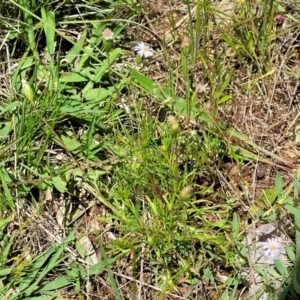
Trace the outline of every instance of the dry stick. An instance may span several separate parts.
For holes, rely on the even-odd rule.
[[[299,84],[299,80],[297,80],[296,84],[293,91],[292,95],[291,96],[289,92],[288,94],[289,94],[290,101],[288,109],[288,112],[290,112],[290,110],[296,96],[298,88],[300,83]]]
[[[238,139],[242,142],[244,142],[253,148],[270,157],[278,161],[283,164],[273,163],[273,162],[263,158],[260,158],[256,155],[255,155],[259,160],[260,161],[272,166],[275,166],[287,172],[295,168],[294,164],[284,159],[270,151],[267,150],[259,146],[242,134],[238,132],[233,128],[229,128],[225,131],[229,136],[229,138],[233,137]],[[233,145],[229,139],[230,146],[239,150],[247,157],[247,154],[253,155],[253,153],[248,153],[249,151],[239,146]]]
[[[164,40],[169,43],[172,38],[172,31],[178,28],[185,22],[186,22],[189,17],[189,14],[186,15],[175,24],[174,28],[169,30],[165,32],[163,36],[160,35],[152,24],[151,20],[148,18],[147,14],[145,14],[145,18],[148,23],[149,27],[150,27],[153,34],[160,40]],[[193,16],[196,10],[196,6],[192,9],[191,13]]]
[[[296,116],[287,129],[286,132],[289,132],[292,127],[296,122],[300,115],[300,110],[299,110]],[[282,139],[286,137],[287,134],[284,135],[279,139],[278,144],[282,141]]]

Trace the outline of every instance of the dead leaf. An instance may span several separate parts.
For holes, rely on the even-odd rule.
[[[99,262],[99,260],[97,256],[96,252],[93,245],[88,237],[84,235],[80,238],[79,243],[81,244],[85,251],[87,256],[89,256],[84,258],[89,264],[91,262],[88,260],[91,260],[93,264],[95,264]]]

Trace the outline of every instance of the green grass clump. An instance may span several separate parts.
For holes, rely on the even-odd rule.
[[[210,296],[214,299],[257,298],[264,294],[274,298],[294,297],[299,290],[299,212],[298,206],[299,173],[283,180],[285,174],[291,175],[297,164],[269,147],[268,141],[258,140],[258,134],[251,118],[247,119],[249,109],[263,125],[263,131],[270,131],[282,121],[269,118],[276,100],[280,104],[279,77],[299,75],[293,68],[292,54],[288,49],[281,67],[277,68],[279,41],[285,31],[274,31],[278,14],[285,14],[285,8],[274,1],[236,2],[221,7],[207,1],[182,2],[186,13],[178,20],[174,11],[165,20],[169,27],[164,27],[162,36],[158,17],[148,29],[150,13],[163,14],[161,10],[138,1],[51,2],[9,1],[1,10],[0,38],[8,51],[0,55],[3,71],[3,82],[0,93],[0,294],[3,299],[146,299],[202,299]],[[281,222],[286,232],[275,237],[282,239],[282,257],[278,257],[264,269],[253,255],[254,243],[267,243],[269,234],[262,238],[257,232],[255,242],[248,235],[261,226],[273,222],[278,230]],[[141,57],[132,49],[144,39],[149,41],[150,57]],[[294,121],[285,125],[279,144],[288,140],[298,114],[294,114]],[[295,217],[296,251],[289,240],[295,236],[286,220],[292,220],[291,215]],[[271,170],[268,175],[257,175],[261,165]],[[267,117],[262,119],[255,111],[267,108]],[[289,22],[296,22],[297,13],[285,16]],[[290,23],[286,30],[293,34],[295,23]],[[268,184],[260,178],[272,177]],[[132,31],[137,35],[129,38]]]

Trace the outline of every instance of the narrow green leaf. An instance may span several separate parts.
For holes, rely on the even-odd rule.
[[[296,190],[298,192],[300,188],[300,181],[296,179],[295,179],[294,183],[294,187]]]
[[[53,254],[50,259],[47,263],[41,270],[41,271],[38,276],[27,289],[25,295],[29,296],[35,291],[37,287],[45,276],[55,267],[61,262],[60,256],[68,245],[69,242],[74,240],[75,236],[74,237],[74,232],[71,232],[62,242],[59,246],[52,249],[51,254]]]
[[[300,293],[300,266],[298,261],[296,264],[296,265],[294,276],[294,280],[293,284],[294,288],[299,295]]]
[[[217,92],[215,96],[215,98],[218,102],[218,100],[221,96],[225,89],[228,87],[229,83],[231,80],[233,73],[233,69],[231,69],[226,75],[221,86]]]
[[[2,231],[7,224],[13,221],[13,218],[11,217],[10,217],[0,220],[0,231]]]
[[[49,295],[50,296],[45,296],[31,297],[27,297],[26,300],[55,300],[60,299],[62,298],[57,298],[57,296],[53,296]]]
[[[81,34],[79,39],[78,40],[73,46],[71,49],[67,54],[63,60],[64,61],[68,63],[68,64],[72,62],[75,58],[77,58],[81,51],[83,51],[83,46],[86,39],[87,33],[87,29],[85,28]]]
[[[16,101],[14,102],[13,102],[5,106],[0,112],[0,116],[6,113],[7,112],[12,113],[15,109],[15,108],[19,107],[21,103]]]
[[[283,189],[283,181],[282,177],[278,174],[276,175],[275,184],[278,195],[282,195]]]
[[[234,240],[238,238],[238,236],[240,229],[240,220],[239,216],[235,213],[233,215],[233,219],[232,223],[233,223],[232,229],[233,233],[233,238]]]
[[[106,265],[110,265],[113,264],[116,259],[114,258],[108,258],[107,257],[106,262],[102,261],[99,262],[89,268],[89,270],[88,274],[93,275],[100,274],[101,272],[102,274],[103,268],[104,270]]]
[[[2,183],[2,186],[4,191],[6,202],[14,211],[15,207],[15,204],[13,200],[13,198],[8,187],[7,183],[5,179],[5,175],[1,172],[5,171],[2,169],[0,169],[0,179]]]
[[[53,12],[49,11],[45,12],[44,8],[42,8],[42,18],[44,22],[44,30],[46,38],[46,43],[48,51],[50,55],[54,55],[55,49],[55,26],[56,28],[55,21],[55,15]]]
[[[55,248],[50,248],[52,249],[49,249],[44,253],[36,259],[36,260],[26,274],[26,275],[20,284],[18,288],[19,292],[22,292],[28,288],[35,279],[40,270],[49,258],[55,251]]]
[[[2,249],[1,250],[1,262],[0,267],[2,263],[4,268],[4,265],[5,267],[8,259],[8,258],[11,254],[11,247],[12,247],[14,243],[14,239],[10,238],[6,235],[2,237],[1,245]]]
[[[99,42],[102,37],[101,34],[106,27],[108,25],[104,23],[95,23],[92,29],[92,33],[89,41],[90,45],[94,45]]]
[[[101,66],[96,72],[96,73],[91,81],[84,87],[82,91],[82,94],[85,98],[86,93],[95,86],[93,85],[99,82],[107,71],[108,71],[111,64],[115,62],[115,61],[120,55],[122,51],[120,48],[116,48],[116,49],[109,53],[109,57],[105,60],[102,62]]]
[[[300,73],[299,72],[295,72],[285,71],[285,73],[292,75],[298,78],[300,78]]]
[[[114,292],[114,294],[117,300],[121,300],[122,299],[118,285],[116,280],[115,279],[113,271],[112,273],[111,265],[110,263],[103,245],[101,241],[99,241],[101,255],[105,264],[106,271],[108,272],[108,281],[112,288]]]

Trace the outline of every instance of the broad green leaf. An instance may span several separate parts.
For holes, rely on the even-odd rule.
[[[4,127],[0,129],[0,139],[3,138],[9,137],[8,136],[10,133],[13,127],[13,122],[9,121],[11,122],[7,122]]]
[[[66,182],[62,180],[62,178],[58,176],[56,176],[52,178],[53,185],[54,185],[57,190],[62,193],[66,192]]]
[[[91,123],[93,119],[93,115],[89,114],[85,114],[79,115],[79,114],[76,116],[72,114],[71,117],[72,115],[71,119],[76,122],[80,124],[85,125]],[[96,124],[95,122],[95,127],[99,130],[103,132],[109,132],[110,128],[104,125],[104,123],[99,120],[97,120]],[[93,114],[98,113],[94,109]]]
[[[252,141],[246,136],[240,133],[233,128],[228,128],[227,127],[226,132],[230,137],[234,137],[242,141],[243,141],[255,149],[255,150],[263,153],[270,157],[271,157],[281,162],[285,165],[290,167],[294,166],[288,162],[288,161],[269,151],[259,146]],[[272,164],[271,162],[265,159],[261,159],[256,155],[252,153],[252,157],[250,158],[254,159],[254,158],[267,163]],[[241,151],[250,152],[238,146],[232,145],[230,146],[241,149]]]
[[[89,92],[88,90],[84,96],[85,100],[89,101],[94,100],[99,101],[103,100],[113,93],[114,92],[114,88],[112,87],[108,89],[100,88],[90,89]]]
[[[89,76],[88,75],[90,74],[85,74],[82,72],[80,73],[71,73],[65,76],[60,77],[59,82],[62,83],[71,83],[86,82],[90,80]]]
[[[102,273],[102,272],[105,267],[105,266],[113,264],[115,262],[116,258],[108,258],[107,257],[106,262],[102,261],[99,262],[89,268],[89,270],[88,274],[93,275],[99,274]]]
[[[0,277],[6,276],[10,274],[11,274],[11,273],[13,269],[12,267],[7,267],[9,268],[4,268],[0,269]]]
[[[300,209],[292,206],[290,205],[285,205],[285,207],[284,205],[285,209],[294,215],[295,215],[296,218],[300,218]]]
[[[73,151],[77,149],[82,146],[80,142],[79,143],[76,139],[63,135],[60,136],[61,140],[56,137],[53,138],[55,142],[59,144],[61,146],[72,152]]]
[[[132,76],[135,81],[134,83],[136,84],[146,92],[150,95],[156,97],[163,103],[175,109],[175,111],[179,114],[187,115],[187,110],[186,101],[176,96],[171,97],[172,91],[168,90],[170,89],[160,87],[160,86],[150,79],[144,76],[135,70],[132,69],[131,72]],[[223,128],[224,124],[220,122],[218,123],[215,121],[213,116],[209,113],[202,111],[200,112],[198,109],[192,108],[191,114],[199,118],[200,122],[201,121],[212,127],[217,125]]]
[[[295,261],[296,257],[295,253],[292,248],[288,245],[286,247],[286,252],[288,257],[291,261]]]
[[[261,195],[259,199],[259,201],[263,202],[266,206],[270,206],[269,205],[274,203],[278,196],[277,190],[274,188],[272,189],[268,189],[264,191]]]
[[[150,79],[144,76],[135,70],[131,69],[131,73],[136,82],[141,88],[150,95],[156,97],[161,101],[167,105],[172,106],[173,106],[177,113],[187,115],[187,109],[186,102],[182,99],[176,96],[171,97],[172,93],[173,92],[166,88],[161,87],[153,81]],[[199,113],[195,109],[191,112],[194,114]]]
[[[231,99],[231,95],[225,95],[227,96],[223,96],[219,101],[218,99],[218,104],[222,104],[226,102]]]
[[[94,263],[93,262],[91,258],[90,253],[87,252],[86,245],[85,243],[87,238],[88,241],[88,238],[84,237],[75,242],[75,245],[76,249],[81,256],[90,264]]]
[[[281,276],[288,276],[288,272],[287,268],[283,265],[281,261],[277,259],[274,260],[275,267]]]
[[[60,277],[48,283],[42,288],[39,291],[41,292],[57,290],[63,288],[72,284],[73,284],[71,280],[70,282],[66,277]]]

